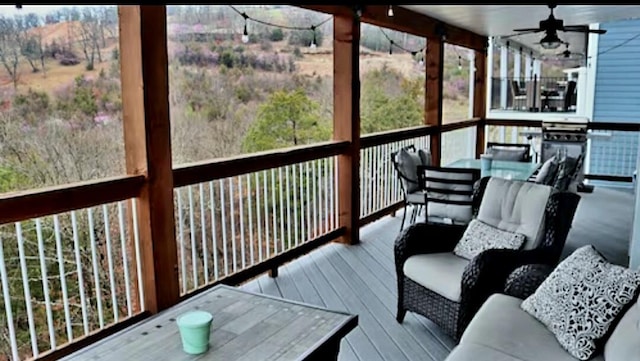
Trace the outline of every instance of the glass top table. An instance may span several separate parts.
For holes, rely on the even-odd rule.
[[[490,171],[486,174],[483,173],[481,176],[493,176],[508,179],[521,180],[526,181],[533,175],[540,165],[539,163],[524,162],[508,161],[494,160]],[[447,165],[447,167],[458,168],[470,168],[481,169],[481,163],[480,159],[459,159]]]

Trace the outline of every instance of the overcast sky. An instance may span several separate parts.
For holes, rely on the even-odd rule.
[[[52,11],[65,7],[71,7],[73,6],[57,5],[23,5],[22,9],[18,9],[13,5],[0,5],[0,14],[7,16],[12,16],[15,14],[22,14],[35,13],[42,17],[51,12]]]

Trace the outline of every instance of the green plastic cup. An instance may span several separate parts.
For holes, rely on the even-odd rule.
[[[184,352],[195,355],[204,353],[209,349],[210,329],[213,317],[209,312],[203,311],[190,311],[178,317],[177,322]]]

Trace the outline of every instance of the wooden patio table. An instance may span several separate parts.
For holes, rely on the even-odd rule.
[[[125,360],[129,361],[194,360],[256,361],[261,360],[337,360],[341,339],[358,325],[358,316],[246,291],[230,286],[218,285],[177,305],[66,357],[62,360]],[[179,315],[192,310],[202,310],[210,312],[213,316],[211,328],[209,352],[198,355],[188,355],[183,350],[176,320]]]

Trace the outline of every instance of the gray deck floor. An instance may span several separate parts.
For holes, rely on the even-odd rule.
[[[359,315],[359,325],[341,343],[340,361],[412,360],[433,361],[444,360],[455,343],[436,326],[424,317],[408,313],[403,324],[398,324],[395,320],[396,296],[395,275],[392,252],[394,240],[400,225],[401,217],[386,217],[361,229],[361,244],[354,246],[329,244],[281,267],[277,278],[261,276],[243,285],[245,289],[352,313]],[[565,248],[565,256],[574,249],[585,244],[592,244],[613,262],[627,265],[627,251],[633,217],[633,193],[598,187],[592,194],[581,193],[582,198]]]

